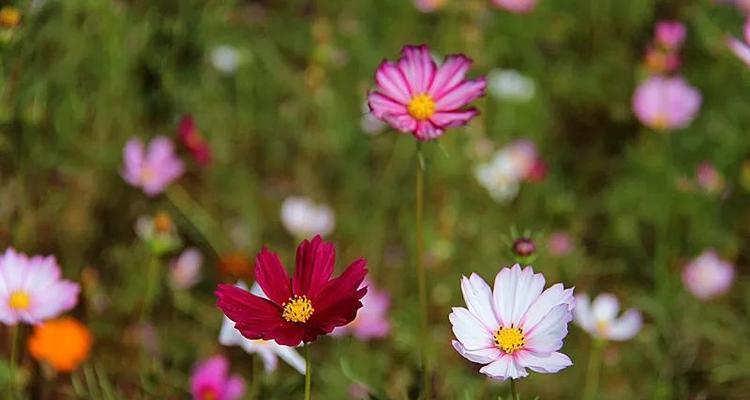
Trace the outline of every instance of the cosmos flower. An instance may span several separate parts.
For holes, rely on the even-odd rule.
[[[722,191],[725,186],[725,181],[722,175],[710,161],[702,161],[696,168],[696,181],[699,187],[709,193],[717,193]]]
[[[200,280],[200,272],[203,259],[202,253],[197,249],[191,247],[183,251],[178,258],[173,261],[170,267],[169,279],[172,287],[179,289],[187,289],[195,285]]]
[[[663,20],[656,23],[655,30],[655,39],[656,43],[670,50],[675,50],[681,47],[686,37],[687,33],[685,25],[678,21]]]
[[[413,0],[415,7],[420,11],[427,13],[433,12],[438,10],[447,4],[447,0]]]
[[[389,335],[391,327],[390,322],[387,317],[390,306],[390,295],[385,291],[378,288],[366,278],[360,286],[362,288],[367,288],[367,294],[361,299],[362,307],[358,312],[356,317],[350,324],[335,329],[332,334],[338,336],[351,334],[358,339],[364,341],[372,339],[383,338]]]
[[[587,294],[576,295],[574,314],[576,324],[595,338],[604,340],[623,341],[628,340],[635,336],[640,330],[642,325],[642,318],[640,312],[634,309],[628,309],[619,319],[617,316],[619,309],[619,303],[617,299],[613,294],[603,293],[596,297],[592,303]]]
[[[534,80],[526,76],[515,70],[500,70],[492,70],[488,75],[488,91],[493,97],[504,100],[519,102],[525,102],[529,101],[534,97],[536,89]]]
[[[420,46],[405,46],[401,52],[401,58],[396,62],[384,60],[377,69],[375,76],[377,88],[368,94],[368,104],[374,116],[384,121],[401,132],[411,133],[419,140],[429,140],[439,138],[447,128],[465,125],[479,113],[475,108],[464,109],[468,104],[484,94],[486,83],[485,79],[465,80],[465,75],[471,65],[472,61],[463,55],[448,55],[441,67],[437,66],[427,46]]]
[[[697,89],[691,86],[681,77],[652,76],[638,86],[633,97],[632,106],[636,116],[643,124],[653,129],[661,131],[686,128],[696,116],[701,104],[701,96]]]
[[[560,282],[543,291],[545,280],[542,274],[535,274],[532,267],[522,268],[517,264],[510,268],[504,268],[497,274],[493,289],[477,274],[462,278],[461,287],[467,308],[455,307],[449,317],[456,339],[452,343],[457,352],[470,361],[484,365],[479,372],[495,379],[517,379],[528,375],[527,369],[542,373],[554,373],[572,365],[570,358],[559,351],[568,332],[567,325],[573,318],[572,313],[574,302],[573,289],[565,289]]]
[[[748,18],[745,23],[744,28],[744,40],[740,40],[733,37],[727,37],[727,44],[731,51],[733,51],[737,57],[738,57],[746,64],[750,67],[750,18]]]
[[[227,359],[221,355],[217,355],[203,361],[196,366],[192,374],[190,383],[192,396],[194,400],[237,400],[244,396],[245,392],[245,381],[238,375],[228,376],[229,368],[229,363]]]
[[[6,325],[15,325],[20,322],[31,324],[36,324],[48,319],[54,318],[66,311],[71,310],[76,304],[80,288],[78,284],[61,278],[61,271],[54,256],[29,256],[17,252],[12,248],[8,248],[4,254],[0,256],[0,322]]]
[[[733,283],[735,276],[735,271],[734,267],[730,262],[720,259],[715,250],[709,249],[685,266],[682,273],[682,279],[684,284],[689,291],[698,298],[702,300],[709,300],[719,296],[727,292]]]
[[[71,316],[57,319],[49,320],[35,326],[33,332],[28,340],[28,346],[29,352],[34,359],[45,362],[59,372],[70,372],[74,370],[84,361],[88,358],[93,340],[91,333],[87,327]]]
[[[227,45],[220,45],[213,49],[210,54],[210,60],[215,69],[224,74],[229,75],[234,73],[239,65],[241,60],[239,53],[235,47]]]
[[[201,134],[192,115],[188,114],[181,117],[178,127],[178,139],[200,166],[206,166],[210,164],[212,160],[212,153],[210,145],[207,141]]]
[[[287,231],[297,238],[309,237],[315,235],[327,236],[332,232],[335,226],[335,216],[333,211],[329,206],[322,204],[317,204],[310,199],[305,197],[288,197],[283,202],[281,208],[281,221]]]
[[[279,357],[300,373],[304,375],[306,370],[305,359],[292,347],[279,345],[274,340],[251,340],[244,338],[234,326],[233,322],[224,316],[218,340],[221,345],[228,346],[239,346],[249,354],[257,354],[262,358],[266,372],[271,372],[276,369],[278,362]],[[264,298],[268,298],[257,283],[255,283],[250,291],[254,295]],[[247,287],[243,282],[238,282],[236,286],[247,291]]]
[[[525,180],[537,180],[543,176],[543,165],[539,157],[533,142],[526,140],[518,140],[497,151],[490,161],[479,165],[474,172],[478,181],[490,194],[496,201],[503,202],[513,199],[518,192],[520,183]]]
[[[257,281],[269,299],[265,299],[231,285],[221,284],[217,290],[218,306],[234,324],[244,337],[250,339],[274,340],[281,345],[295,346],[303,342],[308,343],[316,340],[318,336],[330,333],[334,328],[345,325],[354,320],[358,310],[362,305],[360,300],[368,289],[359,287],[367,273],[365,260],[361,258],[351,263],[339,277],[331,280],[335,259],[335,248],[333,244],[324,242],[319,235],[310,240],[305,240],[298,246],[294,277],[290,278],[276,254],[263,248],[256,258],[255,273]]]
[[[497,7],[502,8],[508,11],[516,13],[526,13],[530,12],[535,8],[536,4],[536,0],[492,0],[493,4]]]
[[[135,187],[141,188],[148,196],[154,196],[163,192],[167,186],[180,177],[184,170],[183,162],[176,156],[172,141],[164,136],[158,136],[149,143],[148,148],[144,148],[144,144],[140,138],[132,138],[126,144],[123,151],[124,161],[124,166],[121,173],[126,182]]]
[[[548,241],[548,249],[551,255],[558,256],[558,257],[567,255],[572,251],[574,247],[573,240],[569,234],[565,232],[559,231],[551,234]]]

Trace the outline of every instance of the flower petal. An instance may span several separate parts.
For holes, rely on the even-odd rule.
[[[453,332],[456,337],[461,343],[466,350],[479,350],[494,347],[493,332],[488,329],[468,309],[461,307],[454,307],[449,317],[452,327]]]
[[[576,297],[574,312],[575,321],[584,331],[591,333],[595,331],[596,324],[588,294],[581,294]]]
[[[277,254],[263,247],[256,257],[255,264],[255,270],[256,282],[260,287],[265,295],[273,302],[280,305],[287,301],[292,295],[291,284],[291,280]]]
[[[467,350],[459,340],[453,340],[452,344],[455,350],[466,359],[473,362],[483,364],[489,364],[502,356],[504,354],[496,347],[490,347],[482,349],[471,350]]]
[[[468,123],[473,118],[480,113],[474,108],[464,111],[447,111],[437,112],[432,115],[429,120],[438,127],[443,128],[462,126]]]
[[[414,135],[417,139],[422,140],[430,140],[435,139],[439,137],[444,133],[443,129],[435,125],[429,120],[422,121],[417,121],[416,125],[416,129]]]
[[[305,341],[312,341],[319,335],[328,334],[336,327],[346,325],[355,319],[357,312],[362,305],[361,300],[368,288],[359,288],[367,272],[365,259],[358,259],[351,264],[339,277],[332,280],[323,288],[317,296],[311,299],[315,312],[305,325],[306,332]]]
[[[503,268],[497,275],[494,284],[493,296],[494,300],[494,308],[502,325],[508,327],[514,322],[512,318],[518,278],[521,273],[520,265],[516,264],[510,268]]]
[[[472,60],[462,55],[459,54],[455,55],[450,55],[446,57],[444,63],[439,67],[430,87],[428,93],[434,98],[439,98],[443,96],[447,90],[452,88],[457,85],[463,80],[466,73],[472,64]]]
[[[565,368],[573,365],[571,359],[566,355],[560,352],[544,353],[538,353],[521,349],[516,355],[518,363],[527,368],[540,373],[555,373]]]
[[[245,337],[249,339],[262,339],[267,340],[276,339],[272,333],[285,325],[281,315],[281,311],[279,307],[269,300],[263,299],[235,286],[224,284],[220,284],[215,294],[218,298],[217,305],[229,319],[235,322],[235,327]]]
[[[505,380],[508,379],[516,379],[526,377],[528,373],[523,366],[519,365],[513,356],[505,353],[503,356],[480,369],[480,372],[492,378]]]
[[[402,56],[398,63],[398,66],[410,84],[412,96],[419,94],[426,93],[435,77],[436,70],[437,68],[428,49],[424,44],[419,46],[405,46],[402,50]]]
[[[566,304],[560,304],[554,308],[536,325],[528,329],[524,328],[526,343],[524,348],[537,352],[551,352],[559,350],[563,344],[562,340],[568,333],[567,325],[572,319],[572,313],[568,308]]]
[[[619,310],[619,302],[614,295],[608,293],[604,293],[597,296],[592,303],[593,314],[596,321],[601,321],[610,322],[615,319]]]
[[[305,375],[306,368],[306,364],[304,359],[295,349],[291,347],[278,345],[273,342],[272,347],[273,351],[284,361],[291,366],[301,374]]]
[[[402,115],[406,115],[408,111],[405,105],[401,104],[390,98],[378,92],[372,92],[368,94],[368,105],[371,112],[376,118],[382,119],[388,115],[393,116]]]
[[[453,88],[446,90],[441,97],[436,98],[436,109],[440,111],[451,111],[456,110],[466,105],[472,101],[484,95],[486,87],[486,78],[478,78],[480,79],[465,81]]]
[[[394,100],[403,104],[407,104],[411,98],[411,90],[409,84],[405,76],[396,64],[385,59],[379,66],[376,71],[375,78],[381,92],[386,96]]]
[[[532,304],[526,313],[521,319],[519,324],[524,330],[528,331],[537,324],[555,307],[561,304],[566,304],[569,310],[573,309],[574,300],[572,287],[566,290],[560,282],[544,290],[544,291]]]
[[[334,269],[335,255],[335,248],[332,243],[324,242],[320,235],[316,235],[311,241],[305,240],[298,246],[296,258],[296,266],[293,283],[293,288],[294,294],[300,296],[305,295],[311,299],[315,298],[318,294],[326,285],[329,281]]]
[[[500,327],[500,323],[496,315],[493,304],[492,290],[489,286],[479,275],[472,273],[470,278],[462,277],[461,284],[461,288],[465,302],[469,311],[481,322],[488,331],[492,332]]]
[[[640,330],[642,326],[642,318],[640,312],[634,309],[630,309],[617,319],[610,324],[608,332],[608,338],[612,340],[621,341],[628,340],[635,336]]]
[[[518,276],[517,285],[514,298],[511,319],[517,325],[523,315],[524,316],[530,306],[539,296],[544,288],[545,280],[542,274],[535,274],[532,267],[529,266],[523,269]]]

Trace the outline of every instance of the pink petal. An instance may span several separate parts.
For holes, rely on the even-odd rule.
[[[574,312],[575,321],[582,329],[590,333],[595,331],[595,320],[588,295],[584,294],[576,296]]]
[[[494,346],[482,349],[468,350],[457,340],[453,340],[452,344],[455,350],[465,358],[473,362],[483,364],[488,364],[503,356],[503,354],[498,348]]]
[[[750,47],[743,42],[737,39],[731,37],[727,39],[727,44],[731,51],[745,63],[750,66]]]
[[[236,375],[233,375],[227,382],[224,389],[224,393],[220,400],[237,400],[244,396],[245,392],[245,383],[243,379]]]
[[[573,294],[573,289],[565,289],[560,282],[546,289],[532,304],[525,315],[521,319],[519,324],[524,330],[528,330],[535,326],[557,306],[561,304],[566,304],[569,310],[572,310],[574,301]]]
[[[414,135],[417,139],[422,141],[435,139],[439,137],[444,133],[443,129],[431,123],[429,119],[424,121],[417,121],[416,129]]]
[[[412,96],[412,92],[410,88],[409,83],[406,78],[397,65],[392,62],[384,60],[380,65],[376,71],[375,78],[380,90],[385,95],[396,101],[406,104],[408,103]]]
[[[417,127],[417,122],[414,118],[407,114],[403,115],[397,115],[385,114],[382,119],[390,125],[398,130],[402,132],[414,132]]]
[[[430,121],[435,125],[441,128],[445,128],[461,126],[466,124],[473,118],[479,114],[478,110],[472,109],[465,111],[449,111],[437,112],[430,117]]]
[[[437,68],[427,47],[423,45],[419,46],[405,46],[402,50],[402,58],[398,61],[398,66],[410,84],[412,96],[427,92],[435,76]]]
[[[448,55],[443,64],[439,67],[428,92],[433,98],[438,98],[442,97],[447,89],[450,89],[457,85],[463,80],[466,73],[469,69],[472,63],[472,60],[462,55]]]
[[[544,288],[545,280],[542,274],[534,274],[532,267],[525,267],[518,277],[515,299],[513,301],[513,307],[511,317],[511,321],[517,323],[526,312],[530,306],[539,296]]]
[[[378,118],[382,119],[388,116],[406,115],[408,111],[407,107],[380,93],[376,92],[371,92],[368,96],[368,105],[373,115]]]
[[[486,86],[486,78],[478,78],[480,79],[466,81],[453,88],[445,90],[440,97],[436,97],[436,109],[439,111],[451,111],[456,110],[466,105],[484,94]]]

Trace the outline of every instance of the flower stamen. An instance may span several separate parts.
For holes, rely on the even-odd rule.
[[[282,304],[283,308],[282,317],[288,322],[303,323],[307,322],[314,312],[315,311],[309,299],[305,295],[301,296],[295,295],[286,302]]]
[[[412,98],[408,104],[407,108],[410,115],[417,120],[421,121],[426,120],[431,117],[434,113],[436,108],[436,104],[432,97],[429,94],[424,93],[416,95]]]
[[[525,339],[522,328],[510,327],[508,328],[502,327],[497,330],[494,335],[494,340],[496,347],[500,349],[506,353],[511,354],[514,352],[523,348],[525,344]]]
[[[31,301],[30,296],[25,292],[21,291],[17,291],[12,293],[8,301],[9,306],[13,309],[18,310],[24,310],[29,308]]]

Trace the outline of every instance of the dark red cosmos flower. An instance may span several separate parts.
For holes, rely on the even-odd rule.
[[[354,261],[339,277],[331,279],[335,260],[335,245],[325,242],[319,235],[310,240],[302,241],[297,250],[294,277],[290,278],[276,254],[264,247],[256,257],[255,272],[256,279],[268,299],[257,296],[233,285],[221,284],[216,292],[218,306],[235,325],[242,335],[251,340],[274,340],[280,345],[295,346],[302,342],[313,342],[318,336],[330,333],[334,328],[345,325],[355,319],[358,309],[363,306],[360,301],[368,289],[359,287],[366,275],[366,260],[361,258]]]
[[[190,153],[197,163],[202,166],[206,166],[210,164],[212,159],[212,154],[211,149],[207,141],[201,134],[195,123],[194,118],[189,114],[185,114],[180,120],[178,128],[178,139]]]

